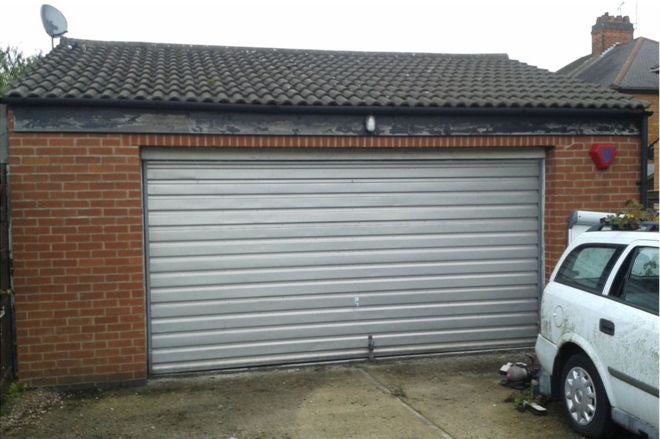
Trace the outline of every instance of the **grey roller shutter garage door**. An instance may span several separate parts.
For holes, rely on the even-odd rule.
[[[368,336],[373,336],[373,355],[379,356],[532,345],[536,332],[539,283],[541,172],[539,159],[462,160],[389,158],[381,153],[377,159],[306,160],[304,155],[271,156],[269,160],[222,159],[222,155],[194,160],[158,159],[157,153],[145,161],[149,305],[150,362],[152,373],[161,373],[368,357]]]

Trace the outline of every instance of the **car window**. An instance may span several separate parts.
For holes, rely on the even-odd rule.
[[[581,246],[573,250],[567,257],[561,267],[554,281],[564,284],[595,293],[602,293],[606,281],[613,265],[616,261],[623,248],[622,246],[606,245],[590,245]]]
[[[659,283],[659,257],[658,248],[652,247],[638,247],[631,254],[629,258],[629,263],[622,274],[619,290],[615,293],[622,300],[627,303],[656,314],[658,313]]]

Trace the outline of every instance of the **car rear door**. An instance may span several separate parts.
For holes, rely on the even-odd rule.
[[[614,268],[605,288],[605,297],[609,299],[608,305],[599,308],[599,314],[594,330],[593,345],[607,368],[614,395],[614,401],[617,408],[635,416],[658,428],[658,366],[659,336],[658,313],[658,241],[635,241],[625,249]]]

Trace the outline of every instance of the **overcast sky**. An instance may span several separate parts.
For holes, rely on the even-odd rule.
[[[166,0],[155,1],[137,0],[49,0],[51,4],[61,10],[68,20],[69,37],[102,40],[162,42],[219,45],[321,49],[453,53],[506,53],[512,58],[553,71],[591,51],[590,29],[597,17],[604,13],[629,15],[636,24],[635,35],[658,40],[660,14],[657,0],[633,0],[622,2],[618,0],[426,0],[336,0],[326,1],[242,0],[238,1]],[[41,1],[21,0],[13,2],[3,1],[1,8],[0,44],[17,46],[27,54],[50,51],[50,39],[43,30],[39,13]]]

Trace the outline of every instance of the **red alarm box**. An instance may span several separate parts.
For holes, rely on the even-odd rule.
[[[593,144],[589,153],[589,154],[597,168],[597,169],[602,170],[608,169],[608,168],[614,161],[616,157],[616,146],[613,144]]]

